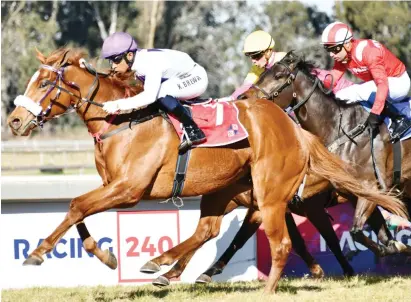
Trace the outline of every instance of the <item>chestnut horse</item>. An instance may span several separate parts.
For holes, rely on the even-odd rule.
[[[61,223],[25,260],[25,265],[40,265],[43,261],[43,255],[51,251],[71,226],[76,225],[85,249],[113,269],[117,264],[114,255],[107,251],[103,252],[89,233],[83,220],[88,216],[114,208],[125,208],[134,206],[142,199],[164,199],[171,196],[179,139],[170,123],[158,114],[156,105],[128,114],[123,114],[114,119],[101,109],[101,103],[124,96],[129,86],[110,77],[105,78],[92,74],[80,67],[79,60],[83,54],[78,51],[61,49],[46,57],[39,53],[37,57],[42,64],[30,80],[24,95],[17,97],[15,103],[19,106],[9,115],[8,124],[15,135],[29,135],[34,128],[64,113],[70,108],[74,108],[91,133],[118,129],[121,124],[136,120],[134,127],[110,137],[101,144],[95,144],[95,158],[97,169],[103,181],[102,186],[72,200],[67,214]],[[285,222],[285,214],[288,200],[292,198],[306,174],[310,173],[315,179],[319,192],[330,185],[330,179],[339,190],[349,195],[355,195],[387,208],[398,215],[406,216],[404,205],[396,198],[360,183],[350,175],[349,167],[327,151],[316,137],[296,126],[278,106],[266,100],[251,99],[236,103],[241,121],[249,133],[248,139],[230,146],[218,148],[195,148],[192,153],[182,196],[192,196],[203,195],[201,204],[213,204],[201,219],[212,219],[218,225],[227,206],[236,195],[251,189],[250,176],[253,182],[253,203],[248,207],[258,207],[271,250],[272,264],[270,275],[265,287],[265,292],[274,292],[286,261],[291,246]],[[189,254],[192,250],[190,238],[179,245]],[[98,82],[95,90],[90,89],[97,78]],[[111,122],[107,129],[107,119]],[[93,100],[87,99],[88,94]]]

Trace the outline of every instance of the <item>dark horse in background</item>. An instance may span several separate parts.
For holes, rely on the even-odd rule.
[[[365,122],[369,113],[359,104],[348,104],[335,98],[334,94],[326,93],[315,74],[315,64],[306,61],[293,52],[289,52],[281,61],[276,63],[271,69],[262,74],[256,85],[246,93],[247,97],[266,98],[272,100],[283,109],[292,108],[298,123],[304,128],[322,139],[323,143],[328,146],[345,161],[354,163],[356,177],[361,180],[376,181],[371,155],[371,147],[370,134],[365,128]],[[400,253],[411,254],[411,247],[407,246],[400,242],[395,241],[388,229],[380,210],[367,202],[362,200],[357,202],[351,234],[356,241],[366,246],[379,257]],[[210,282],[212,276],[220,273],[234,255],[245,243],[258,228],[261,222],[258,211],[250,209],[236,237],[218,261],[198,278],[197,282]],[[393,145],[390,141],[390,137],[386,125],[382,124],[378,135],[373,139],[376,163],[382,177],[380,186],[384,188],[393,188]],[[410,158],[411,141],[407,140],[401,143],[402,159],[402,175],[399,189],[403,191],[402,198],[407,204],[409,214],[411,209],[411,162]],[[378,245],[361,232],[366,221],[376,233],[382,245]],[[303,205],[298,205],[308,214],[315,210],[314,205],[318,205],[315,199],[324,198],[324,195],[304,200]],[[321,227],[326,229],[327,222],[317,220]],[[356,132],[359,134],[351,139],[346,136]],[[344,260],[339,261],[344,270]],[[244,194],[239,198],[247,198]],[[288,217],[287,221],[293,218]]]

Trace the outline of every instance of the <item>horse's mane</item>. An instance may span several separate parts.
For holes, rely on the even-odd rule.
[[[86,50],[80,49],[63,47],[58,49],[51,52],[49,56],[45,56],[37,50],[37,58],[44,64],[52,66],[55,68],[59,68],[63,66],[67,66],[70,65],[80,67],[79,59],[88,57]],[[118,87],[123,90],[127,91],[131,95],[135,95],[143,90],[142,84],[138,83],[136,85],[132,85],[131,82],[133,78],[134,72],[129,72],[123,75],[116,74],[106,77],[100,75],[100,80],[104,81],[108,81],[110,85]],[[108,73],[107,71],[102,73]]]
[[[298,67],[298,70],[302,72],[311,79],[315,80],[317,72],[313,69],[319,68],[318,67],[315,62],[310,60],[306,60],[304,55],[298,53],[294,50],[290,50],[284,57],[281,61],[284,63],[288,66],[296,62],[298,62],[296,67]]]
[[[293,50],[290,50],[284,57],[281,61],[288,66],[297,62],[296,68],[300,71],[306,76],[314,82],[316,78],[318,73],[315,69],[320,67],[314,62],[310,60],[306,60],[303,54],[300,54]],[[343,100],[336,98],[334,93],[331,91],[328,96],[332,98],[332,100],[340,106],[344,108],[360,106],[359,104],[347,104],[347,102]],[[323,91],[328,89],[322,88]],[[321,82],[320,85],[324,85]]]

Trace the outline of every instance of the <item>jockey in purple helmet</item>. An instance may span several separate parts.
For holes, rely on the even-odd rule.
[[[122,110],[139,109],[147,106],[157,100],[160,102],[162,109],[173,114],[184,126],[188,141],[180,145],[179,150],[184,151],[188,149],[192,144],[198,144],[206,140],[205,135],[192,119],[185,108],[181,105],[177,99],[186,100],[192,99],[197,97],[204,93],[208,85],[208,77],[204,68],[192,60],[188,54],[179,51],[167,49],[140,49],[131,35],[123,32],[116,32],[104,40],[101,56],[110,61],[111,68],[118,73],[124,73],[131,70],[135,72],[136,78],[143,82],[144,86],[144,91],[135,96],[127,98],[104,103],[103,109],[110,114]]]

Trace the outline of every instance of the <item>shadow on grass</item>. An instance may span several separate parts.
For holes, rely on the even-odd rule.
[[[159,299],[163,299],[174,292],[183,293],[187,293],[194,298],[209,295],[222,293],[226,294],[237,293],[245,293],[262,292],[265,286],[265,282],[254,283],[252,284],[245,282],[237,282],[233,283],[223,283],[203,284],[181,285],[177,285],[167,288],[148,288],[136,289],[128,292],[124,292],[120,295],[124,298],[132,300],[145,297],[151,297]],[[323,290],[320,286],[306,285],[296,286],[286,283],[284,284],[280,284],[277,292],[293,294],[298,294],[299,291],[313,291],[318,292]],[[107,297],[101,296],[96,298],[96,301],[107,301]]]
[[[319,292],[323,290],[324,289],[318,286],[308,285],[296,286],[289,284],[283,284],[279,286],[277,292],[282,293],[287,293],[295,295],[298,294],[299,291],[304,291]]]
[[[148,287],[140,288],[134,288],[128,291],[121,291],[116,298],[134,300],[141,298],[151,297],[159,299],[163,299],[174,293],[188,293],[190,297],[194,298],[209,295],[222,293],[226,294],[237,293],[253,293],[262,292],[266,283],[263,281],[251,283],[247,282],[221,283],[201,284],[175,284],[165,288]],[[365,285],[370,285],[382,282],[386,282],[389,278],[397,276],[381,276],[359,275],[356,277],[330,277],[325,279],[323,283],[332,282],[339,282],[343,288],[362,287]],[[298,278],[289,278],[281,281],[276,292],[280,293],[287,293],[293,295],[297,295],[302,291],[317,292],[327,291],[326,286],[322,286],[322,281],[316,281],[319,285],[313,284],[312,280],[307,280],[307,284],[293,284],[294,281],[302,281]],[[95,301],[108,301],[113,297],[109,297],[103,292],[94,296]],[[354,282],[358,276],[358,283]]]
[[[188,293],[192,297],[205,296],[203,295],[218,293],[233,293],[237,292],[248,293],[257,292],[263,289],[264,284],[255,283],[251,284],[244,282],[238,282],[234,283],[218,283],[202,285],[203,284],[192,284],[172,285],[166,288],[147,287],[145,288],[134,288],[129,291],[123,291],[116,294],[116,299],[123,299],[136,300],[140,298],[151,297],[159,299],[165,298],[169,295],[175,293]],[[93,294],[95,301],[109,301],[113,294],[107,294],[103,292]]]

